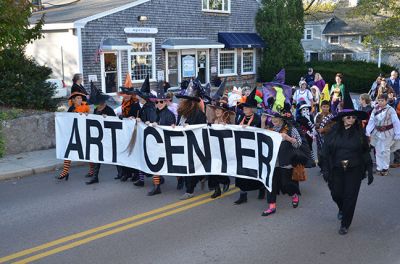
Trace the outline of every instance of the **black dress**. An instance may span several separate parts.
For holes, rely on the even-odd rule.
[[[335,125],[329,134],[326,135],[324,143],[322,147],[322,158],[324,159],[323,174],[328,183],[332,198],[337,205],[343,216],[341,223],[342,227],[350,228],[353,217],[360,187],[362,179],[365,177],[365,172],[372,167],[372,160],[369,152],[370,150],[367,137],[364,134],[362,128],[356,128],[355,125],[346,130],[342,125]],[[343,161],[348,161],[347,167],[344,168]]]

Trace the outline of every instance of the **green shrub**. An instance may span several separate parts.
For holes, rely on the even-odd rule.
[[[315,73],[320,73],[325,81],[330,85],[335,82],[335,75],[340,72],[344,75],[344,84],[351,92],[360,93],[368,92],[372,84],[381,73],[388,77],[393,69],[393,66],[381,64],[381,68],[378,68],[376,63],[371,63],[360,61],[350,61],[340,62],[324,61],[320,62],[308,63],[302,66],[290,66],[286,67],[286,83],[292,85],[298,86],[301,77],[306,75],[308,67],[312,67]]]
[[[7,49],[0,52],[0,105],[23,108],[38,109],[55,110],[57,105],[58,100],[51,98],[55,93],[55,87],[52,85],[46,82],[52,72],[50,68],[38,65],[34,60],[25,56],[22,50]]]

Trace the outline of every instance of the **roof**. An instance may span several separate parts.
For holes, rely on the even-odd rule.
[[[348,24],[343,20],[335,16],[327,23],[327,24],[324,30],[323,30],[322,34],[327,35],[352,35],[361,33],[361,30],[358,29],[353,26],[351,26]]]
[[[162,45],[163,50],[164,49],[176,49],[201,48],[224,48],[225,45],[216,41],[207,39],[205,38],[171,38],[166,40],[165,40]]]
[[[237,33],[225,32],[221,32],[219,33],[218,34],[218,38],[219,42],[224,43],[226,48],[263,48],[265,47],[265,43],[260,36],[256,33]]]
[[[42,11],[34,12],[29,20],[30,24],[36,24],[43,14],[45,14],[45,24],[50,24],[73,23],[77,26],[76,22],[81,22],[81,27],[89,21],[100,18],[107,15],[115,13],[140,4],[150,1],[150,0],[80,0],[71,2],[68,4],[50,6]]]

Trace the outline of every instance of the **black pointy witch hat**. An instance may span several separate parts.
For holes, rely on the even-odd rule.
[[[246,102],[239,105],[241,107],[257,108],[257,101],[255,100],[256,92],[257,88],[254,88],[246,99]]]
[[[343,117],[348,116],[355,116],[359,119],[361,120],[365,120],[368,119],[368,115],[366,112],[362,111],[355,110],[354,107],[353,100],[352,102],[351,96],[347,89],[345,89],[343,100],[343,104],[342,109],[340,112],[338,112],[337,116],[332,119],[332,120],[337,121],[341,120]]]
[[[158,84],[158,85],[156,93],[156,97],[150,98],[151,101],[165,100],[169,100],[166,96],[165,90],[164,87],[164,82],[162,81],[161,80]]]
[[[96,87],[92,81],[91,84],[91,88],[90,97],[88,101],[89,104],[98,104],[106,102],[109,98],[110,100],[110,96],[105,94]]]
[[[182,93],[175,96],[178,98],[196,101],[196,102],[200,102],[200,99],[201,85],[199,85],[199,82],[193,81],[191,81],[187,87],[186,89],[181,89]]]
[[[145,98],[150,98],[155,97],[151,94],[150,85],[150,78],[148,74],[140,89],[136,89],[132,92],[135,94],[141,97],[147,99]]]
[[[225,78],[214,95],[212,96],[212,100],[218,101],[224,94],[226,83],[226,78]]]

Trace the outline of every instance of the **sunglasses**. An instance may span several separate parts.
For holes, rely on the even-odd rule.
[[[348,120],[352,119],[356,120],[358,118],[355,116],[347,116],[344,118]]]
[[[165,102],[162,100],[160,101],[156,101],[155,104],[160,104],[158,103],[162,104]]]

